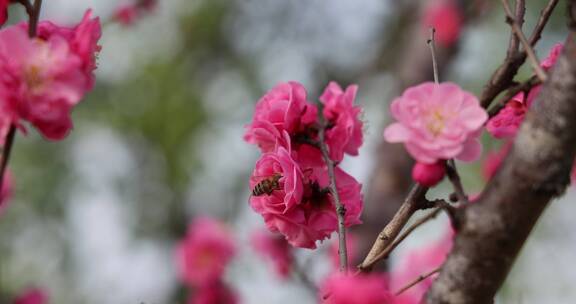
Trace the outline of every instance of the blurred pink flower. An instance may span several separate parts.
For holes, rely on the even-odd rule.
[[[388,289],[388,283],[386,277],[380,274],[345,275],[340,273],[334,273],[325,280],[320,289],[319,297],[320,303],[331,304],[384,304],[391,303],[392,299],[392,295]]]
[[[325,168],[313,168],[305,183],[304,192],[301,204],[294,205],[283,213],[268,212],[270,206],[283,205],[282,197],[272,195],[259,197],[250,200],[251,205],[254,210],[262,215],[269,230],[273,232],[278,232],[284,235],[289,243],[296,247],[316,249],[316,241],[325,239],[337,230],[337,218],[333,200],[327,189],[329,179]],[[339,168],[335,168],[335,174],[338,192],[341,200],[346,209],[345,223],[347,227],[361,223],[360,218],[362,207],[361,185],[352,177]]]
[[[246,131],[243,139],[249,143],[258,145],[262,152],[271,152],[279,145],[286,147],[287,144],[283,134],[285,130],[289,136],[294,136],[297,132],[301,130],[303,125],[312,123],[316,121],[316,107],[306,101],[306,90],[302,85],[296,82],[290,82],[286,83],[280,83],[262,97],[257,103],[252,122],[246,126]]]
[[[390,143],[404,142],[407,150],[418,162],[430,164],[443,160],[454,158],[464,161],[474,161],[480,156],[482,147],[478,139],[482,126],[487,118],[487,114],[480,106],[476,97],[452,83],[435,84],[430,81],[407,89],[402,96],[395,99],[391,106],[391,113],[398,122],[388,126],[384,132],[385,139]]]
[[[138,17],[138,10],[136,6],[134,5],[122,5],[124,6],[120,6],[114,11],[113,15],[113,19],[119,23],[124,26],[129,26],[134,24]]]
[[[218,280],[218,281],[208,283],[195,290],[194,294],[188,299],[188,304],[235,304],[239,302],[236,293],[231,289],[223,282]]]
[[[423,22],[426,31],[431,27],[436,28],[435,40],[436,38],[437,43],[445,47],[450,47],[458,41],[462,29],[463,19],[461,10],[459,7],[457,2],[453,0],[438,0],[429,2],[432,3],[426,7],[423,16]]]
[[[413,180],[424,186],[429,187],[435,186],[437,184],[444,178],[446,172],[445,169],[445,161],[438,161],[438,162],[431,164],[422,163],[418,162],[414,164],[412,171],[412,176]]]
[[[10,199],[12,195],[13,189],[13,180],[12,175],[10,171],[6,170],[3,183],[2,182],[2,186],[0,190],[0,216],[3,212],[3,210],[7,208]]]
[[[334,161],[339,162],[343,159],[344,153],[355,156],[358,155],[358,151],[363,141],[363,136],[362,132],[363,124],[360,119],[361,109],[359,106],[354,106],[354,102],[358,87],[355,85],[348,86],[344,92],[336,82],[330,82],[319,100],[324,104],[323,113],[327,121],[329,126],[326,132],[326,144],[328,145],[330,156]]]
[[[303,193],[303,178],[301,170],[299,166],[292,158],[288,150],[281,147],[275,152],[269,152],[264,154],[257,162],[250,181],[250,187],[253,189],[266,180],[270,181],[276,178],[279,187],[269,194],[265,194],[257,196],[253,194],[250,198],[251,205],[261,207],[257,209],[253,208],[260,213],[275,213],[284,214],[288,210],[301,202]]]
[[[70,115],[73,106],[77,104],[92,86],[95,52],[99,49],[96,45],[99,35],[99,20],[90,18],[89,11],[80,25],[73,29],[62,28],[49,22],[41,22],[39,26],[39,37],[31,40],[28,36],[26,23],[10,27],[0,31],[0,91],[4,91],[1,106],[5,113],[0,120],[0,129],[4,136],[7,125],[14,123],[24,130],[19,120],[25,120],[31,122],[47,139],[56,140],[64,138],[73,126]],[[88,23],[92,29],[98,31],[98,35],[85,31]],[[95,44],[90,50],[86,49],[85,44]]]
[[[45,291],[39,288],[29,288],[15,298],[13,304],[47,304],[49,300],[47,295]]]
[[[235,253],[235,248],[232,236],[225,226],[221,223],[214,219],[205,217],[199,217],[189,226],[187,236],[177,245],[176,255],[178,267],[183,281],[191,286],[200,286],[214,282],[219,280],[222,276],[226,267],[233,257]]]
[[[252,233],[251,239],[251,243],[255,251],[261,256],[267,259],[273,263],[273,266],[276,273],[280,278],[288,278],[291,274],[294,256],[293,255],[292,248],[283,236],[277,233],[272,233],[266,230],[257,230]]]
[[[420,276],[433,270],[441,265],[444,261],[452,246],[453,233],[450,227],[446,233],[437,241],[420,248],[413,249],[406,256],[402,256],[400,264],[391,271],[391,286],[393,290],[397,290],[405,286]],[[394,303],[402,303],[407,304],[409,303],[418,304],[425,293],[430,287],[437,275],[433,275],[409,289],[400,295],[395,297]]]
[[[561,53],[563,49],[563,45],[562,43],[558,43],[553,46],[549,52],[548,56],[541,62],[540,66],[546,70],[547,70],[553,67]]]

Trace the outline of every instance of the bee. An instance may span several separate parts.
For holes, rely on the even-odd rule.
[[[265,179],[256,184],[252,190],[252,195],[254,196],[271,195],[274,190],[278,190],[280,189],[280,185],[279,181],[282,176],[281,174],[277,173],[272,176]]]

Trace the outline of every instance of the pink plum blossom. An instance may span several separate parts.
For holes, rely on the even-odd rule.
[[[261,256],[269,260],[273,263],[274,270],[279,277],[284,279],[289,277],[292,270],[292,267],[294,260],[292,249],[284,237],[280,234],[271,232],[264,230],[255,230],[251,237],[251,243],[256,252]]]
[[[330,82],[319,100],[324,104],[323,113],[329,125],[326,135],[326,144],[328,145],[330,156],[334,161],[338,162],[342,160],[344,153],[354,156],[358,155],[358,151],[363,141],[363,136],[362,132],[363,124],[360,118],[361,108],[353,105],[358,87],[355,85],[348,86],[344,92],[336,82]]]
[[[265,179],[272,179],[276,176],[279,176],[279,189],[274,190],[270,195],[265,194],[259,196],[253,195],[250,199],[252,206],[259,206],[264,209],[258,211],[264,213],[273,213],[282,214],[301,202],[303,193],[303,178],[301,170],[299,166],[292,158],[289,152],[285,149],[281,147],[275,152],[264,153],[257,162],[250,181],[250,186],[252,190]]]
[[[477,98],[470,93],[463,90],[455,84],[451,83],[436,84],[431,82],[427,82],[407,89],[402,96],[395,99],[391,106],[391,113],[398,122],[387,127],[384,133],[385,139],[389,142],[394,143],[403,142],[407,150],[418,162],[430,164],[443,160],[454,158],[464,161],[474,161],[480,156],[482,147],[478,139],[482,126],[487,118],[487,114],[480,106]]]
[[[436,29],[435,39],[441,46],[448,47],[452,46],[459,39],[462,28],[463,20],[461,9],[459,7],[457,2],[453,0],[437,0],[429,2],[431,3],[425,9],[423,17],[423,23],[426,31],[431,27]]]
[[[562,43],[558,43],[553,46],[548,55],[540,64],[543,69],[548,70],[553,67],[561,53],[563,49],[563,45]]]
[[[187,303],[190,304],[235,304],[239,302],[238,297],[234,291],[228,286],[220,280],[208,283],[195,290],[193,294],[189,299]]]
[[[31,40],[28,36],[26,22],[0,31],[0,91],[4,91],[1,107],[6,111],[0,120],[0,130],[5,131],[6,125],[13,123],[24,129],[21,120],[30,121],[47,139],[56,140],[64,138],[72,127],[70,113],[73,108],[93,86],[93,71],[95,67],[95,54],[99,49],[97,42],[100,36],[100,25],[97,18],[91,19],[89,10],[80,24],[73,28],[64,28],[46,21],[39,23],[38,38]]]
[[[201,217],[194,220],[194,222],[189,226],[187,236],[177,245],[176,255],[178,266],[183,282],[191,286],[200,286],[214,282],[220,279],[224,272],[225,268],[231,260],[235,253],[235,248],[231,234],[223,224],[211,218],[205,217]]]
[[[444,261],[452,246],[453,233],[450,227],[446,233],[437,241],[419,248],[416,248],[401,257],[401,262],[397,267],[393,269],[390,276],[392,289],[397,290],[405,286],[421,275],[427,273],[440,266]],[[418,304],[421,299],[429,288],[437,275],[433,275],[409,289],[400,295],[395,297],[394,303],[402,303],[404,304],[411,303]]]
[[[412,176],[413,180],[424,186],[429,187],[435,186],[437,184],[444,178],[446,172],[445,169],[445,161],[438,161],[438,162],[431,164],[417,162],[414,166],[412,170]]]
[[[319,295],[320,303],[329,304],[387,304],[392,302],[392,295],[388,289],[388,283],[386,277],[380,274],[345,275],[341,273],[335,273],[327,278],[325,282],[321,286]]]
[[[283,198],[272,195],[257,197],[260,199],[251,199],[250,203],[253,209],[262,215],[269,230],[283,234],[289,243],[296,247],[316,249],[316,241],[325,239],[337,230],[337,218],[333,200],[327,189],[329,179],[326,170],[321,168],[314,168],[306,180],[301,203],[292,206],[283,213],[274,212],[278,208],[271,208],[267,206],[283,205]],[[360,218],[362,207],[361,185],[352,177],[339,168],[335,168],[335,173],[337,188],[342,203],[346,209],[345,226],[351,226],[361,223]]]
[[[284,130],[292,137],[301,130],[304,125],[316,122],[316,107],[306,101],[306,90],[302,85],[296,82],[289,82],[287,83],[280,83],[262,97],[257,103],[253,118],[252,123],[246,126],[246,130],[244,138],[247,142],[257,145],[263,152],[272,152],[279,144],[285,146],[290,143],[285,143]]]
[[[13,304],[48,304],[48,296],[44,290],[37,288],[31,288],[26,290],[15,298]]]

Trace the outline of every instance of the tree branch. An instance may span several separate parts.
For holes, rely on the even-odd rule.
[[[435,269],[418,277],[409,283],[405,286],[399,289],[395,294],[397,296],[401,294],[412,287],[423,281],[429,277],[439,272],[442,269],[439,267]]]
[[[322,113],[322,108],[319,108],[318,114],[320,122],[319,137],[319,144],[322,155],[327,167],[330,181],[329,188],[331,194],[334,200],[338,223],[339,246],[338,250],[340,266],[340,272],[347,273],[348,269],[348,264],[347,249],[345,220],[346,210],[340,199],[337,189],[336,180],[334,171],[335,163],[330,157],[325,140],[326,121]]]
[[[569,176],[576,152],[576,104],[574,100],[576,93],[576,8],[573,0],[569,4],[571,31],[563,52],[558,60],[534,105],[527,115],[510,153],[501,168],[489,184],[478,201],[465,209],[461,229],[456,236],[453,249],[446,261],[439,276],[427,294],[427,303],[491,303],[495,294],[504,281],[521,248],[536,222],[550,201],[564,192],[569,182]]]

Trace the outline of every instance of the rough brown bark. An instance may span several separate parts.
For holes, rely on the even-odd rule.
[[[571,32],[568,38],[564,49],[533,108],[529,113],[516,139],[512,150],[499,171],[487,187],[477,202],[464,210],[461,228],[455,239],[454,247],[426,298],[426,303],[492,303],[495,295],[507,276],[522,246],[542,212],[552,199],[563,193],[569,182],[569,175],[576,152],[576,36],[575,19],[571,17],[570,28]],[[569,1],[571,16],[576,16],[573,1]]]

